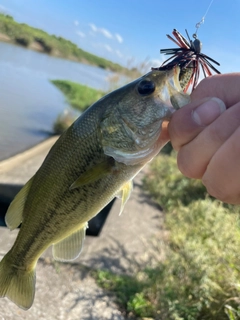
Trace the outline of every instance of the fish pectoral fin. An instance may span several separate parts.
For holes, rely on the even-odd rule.
[[[106,158],[105,161],[100,162],[102,163],[97,164],[90,169],[85,172],[70,186],[70,190],[71,190],[96,181],[102,178],[111,172],[114,166],[114,159],[109,157],[110,158]]]
[[[86,230],[89,224],[85,223],[79,230],[73,233],[69,236],[58,242],[54,244],[53,243],[53,247],[52,251],[54,259],[58,261],[70,261],[76,259],[80,254],[82,250],[85,237]]]
[[[23,212],[25,203],[31,186],[32,185],[33,177],[32,177],[17,194],[11,203],[8,209],[5,217],[5,221],[7,226],[10,230],[12,230],[16,228],[21,224],[23,217]]]
[[[121,214],[124,209],[125,205],[129,198],[131,194],[133,187],[133,183],[131,179],[130,181],[129,181],[123,185],[123,186],[117,195],[117,197],[121,199],[122,200],[121,205],[120,211],[119,215],[122,215]]]

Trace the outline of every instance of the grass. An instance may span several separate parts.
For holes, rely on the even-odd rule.
[[[151,164],[151,172],[144,180],[144,187],[158,203],[165,209],[165,227],[167,231],[164,240],[156,239],[152,244],[158,256],[164,251],[165,259],[149,263],[149,267],[139,271],[132,277],[117,275],[101,270],[95,273],[95,277],[100,285],[108,290],[115,292],[119,305],[129,314],[133,314],[141,318],[148,317],[153,319],[184,320],[221,320],[228,319],[233,320],[240,319],[240,257],[239,253],[240,241],[240,212],[239,207],[226,205],[209,197],[200,181],[196,181],[185,178],[178,171],[174,154],[170,155],[159,155]]]
[[[67,101],[72,108],[80,112],[84,111],[96,101],[100,99],[105,93],[103,91],[97,90],[81,84],[66,80],[53,80],[51,81],[65,96]],[[78,114],[70,109],[68,110],[64,110],[63,114],[60,114],[57,118],[53,126],[54,134],[60,134],[66,130],[69,127],[79,114]]]
[[[109,291],[114,291],[116,295],[117,299],[117,303],[121,306],[123,312],[127,312],[129,314],[134,314],[138,316],[142,314],[151,314],[153,310],[151,309],[153,308],[150,302],[146,299],[142,293],[143,288],[144,290],[145,282],[139,281],[138,276],[134,277],[129,276],[125,275],[120,275],[114,274],[106,270],[102,270],[96,271],[96,270],[92,272],[92,276],[97,280],[98,285]]]
[[[34,28],[24,23],[19,23],[14,20],[11,16],[0,13],[0,33],[7,35],[9,37],[10,41],[28,48],[32,46],[36,42],[41,48],[43,52],[59,57],[69,59],[80,62],[86,63],[97,66],[101,68],[107,69],[111,70],[115,72],[119,72],[128,74],[129,70],[118,64],[110,61],[106,59],[95,55],[85,51],[80,48],[72,42],[60,36],[51,35],[44,31],[40,29]]]
[[[200,180],[189,179],[183,176],[176,166],[176,156],[170,156],[162,155],[155,158],[151,165],[151,171],[148,177],[144,178],[144,185],[145,189],[149,191],[154,200],[162,207],[166,210],[169,211],[181,205],[189,205],[192,201],[205,198],[207,194],[205,187],[202,184]]]
[[[66,80],[52,80],[51,82],[59,89],[61,90],[64,95],[65,95],[68,102],[72,107],[82,112],[85,110],[95,102],[101,98],[105,93],[103,91],[97,90],[81,84]]]

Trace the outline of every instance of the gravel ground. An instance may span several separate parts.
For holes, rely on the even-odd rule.
[[[134,180],[134,188],[131,196],[124,209],[123,213],[119,217],[120,201],[115,201],[99,237],[86,237],[83,251],[78,259],[72,263],[66,264],[53,262],[51,249],[47,250],[37,264],[37,272],[36,293],[33,305],[27,312],[21,309],[7,299],[0,299],[0,320],[61,320],[122,320],[126,319],[115,303],[115,297],[110,293],[98,287],[95,281],[91,276],[90,269],[107,269],[113,272],[128,274],[132,274],[140,264],[141,268],[149,263],[149,255],[160,253],[154,251],[151,241],[157,233],[160,243],[159,233],[163,234],[163,215],[157,206],[150,200],[148,195],[142,190],[142,184],[141,180],[147,172],[147,166]],[[9,160],[0,163],[0,191],[7,197],[11,196],[14,186],[25,183],[38,168],[45,154],[56,138],[52,138],[38,146]],[[18,230],[9,231],[6,227],[0,227],[0,259],[11,247],[17,235]]]
[[[128,319],[123,316],[114,302],[115,297],[98,287],[94,279],[91,277],[89,269],[78,264],[62,264],[49,262],[42,259],[38,262],[37,271],[37,280],[35,300],[33,306],[27,311],[22,310],[6,299],[0,299],[0,320],[50,320],[91,320],[95,319],[100,320],[121,320]]]

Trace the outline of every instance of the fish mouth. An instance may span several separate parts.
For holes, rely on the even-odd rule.
[[[187,69],[183,68],[180,67],[180,66],[176,66],[172,68],[173,76],[172,81],[173,79],[173,81],[172,85],[180,92],[184,92],[185,88],[187,87],[190,80],[190,76]]]
[[[180,92],[186,93],[192,82],[192,77],[194,70],[193,68],[189,67],[190,68],[183,67],[179,65],[175,65],[175,66],[170,69],[170,68],[167,69],[168,71],[173,72],[173,76],[172,81],[173,79],[173,87],[174,87]]]
[[[178,77],[179,83],[184,93],[185,92],[188,90],[189,86],[190,85],[192,81],[192,77],[194,72],[194,70],[192,66],[192,64],[191,63],[189,67],[184,67],[178,66],[180,67],[179,78]]]
[[[176,71],[174,72],[175,78],[174,76],[175,85],[176,83],[178,88],[179,86],[183,92],[186,93],[189,87],[192,82],[193,77],[195,70],[193,63],[194,62],[190,62],[186,67],[186,62],[185,64],[181,63],[163,65],[158,68],[152,68],[152,70],[166,71],[170,71],[172,70]],[[177,73],[177,77],[176,75]]]
[[[169,93],[171,94],[169,95],[171,106],[176,110],[180,108],[190,102],[190,97],[188,93],[186,92],[188,89],[192,79],[191,74],[192,76],[192,70],[191,68],[189,72],[187,68],[181,68],[177,65],[171,70],[172,74],[170,77],[170,85],[172,88]]]

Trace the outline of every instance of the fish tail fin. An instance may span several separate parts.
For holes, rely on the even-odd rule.
[[[7,297],[19,307],[25,310],[29,309],[32,305],[34,299],[35,289],[35,280],[36,278],[35,267],[30,270],[24,270],[17,267],[10,263],[9,259],[8,254],[0,261],[0,297]]]

